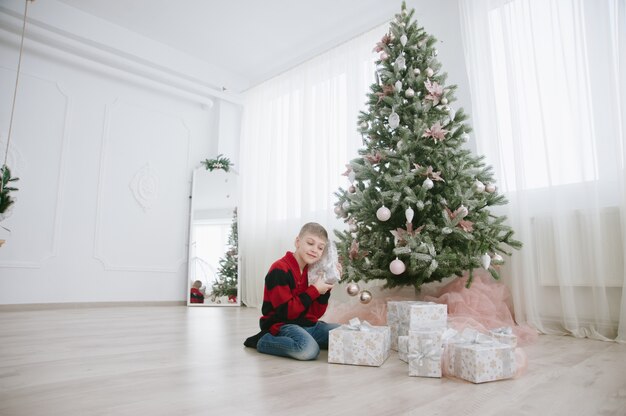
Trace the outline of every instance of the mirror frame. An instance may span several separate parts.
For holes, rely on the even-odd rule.
[[[194,227],[197,221],[196,214],[197,208],[197,201],[200,199],[198,186],[202,183],[209,182],[209,192],[213,192],[213,189],[223,194],[219,196],[211,199],[217,204],[210,209],[227,209],[232,213],[236,208],[238,211],[238,175],[232,169],[228,172],[221,170],[216,170],[210,171],[202,167],[193,170],[190,210],[189,235],[188,258],[187,283],[186,300],[187,306],[198,307],[209,306],[207,307],[217,306],[222,307],[241,306],[241,281],[240,277],[241,267],[241,260],[239,254],[239,241],[237,249],[238,250],[237,261],[237,289],[236,302],[219,303],[211,302],[206,302],[206,298],[210,298],[210,291],[205,296],[205,303],[191,303],[190,293],[192,286],[192,267],[194,267],[194,259],[192,252],[195,241]],[[239,235],[239,211],[237,214],[237,229]],[[227,205],[223,203],[227,201],[233,201],[232,205]],[[220,259],[226,254],[220,254]],[[229,223],[232,224],[232,215]],[[206,290],[208,290],[208,281]]]

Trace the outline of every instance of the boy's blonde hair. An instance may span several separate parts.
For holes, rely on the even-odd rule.
[[[323,226],[314,222],[310,222],[303,225],[297,237],[302,237],[303,235],[308,233],[323,239],[328,243],[328,236],[327,232]]]

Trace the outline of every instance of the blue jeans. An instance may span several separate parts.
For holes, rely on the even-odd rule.
[[[293,324],[285,324],[281,326],[279,333],[275,336],[269,333],[262,336],[259,340],[257,346],[257,350],[262,353],[279,356],[293,358],[299,360],[313,360],[317,358],[321,349],[328,349],[328,332],[333,329],[339,326],[339,324],[332,324],[319,321],[314,326],[308,327],[303,327]]]

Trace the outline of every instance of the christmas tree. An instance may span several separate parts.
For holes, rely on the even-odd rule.
[[[222,296],[227,296],[230,301],[236,301],[237,291],[238,269],[238,242],[237,219],[237,208],[234,211],[228,243],[228,248],[224,257],[219,260],[218,278],[212,285],[211,297],[214,300]]]
[[[484,164],[483,157],[474,155],[463,147],[471,130],[465,122],[467,117],[461,108],[453,109],[455,85],[445,86],[446,76],[437,60],[436,39],[425,32],[413,19],[414,10],[407,11],[403,2],[401,13],[396,16],[388,31],[374,49],[378,54],[376,80],[367,96],[368,111],[361,112],[358,118],[358,130],[362,134],[364,146],[359,151],[360,156],[349,162],[345,173],[351,184],[347,189],[338,189],[335,213],[347,223],[347,230],[335,232],[339,240],[338,249],[344,264],[344,279],[355,280],[385,279],[385,287],[412,285],[418,288],[424,284],[469,271],[468,286],[471,282],[472,270],[481,267],[489,270],[494,278],[500,278],[496,266],[504,262],[501,254],[510,255],[509,248],[521,248],[521,243],[513,239],[513,232],[505,223],[506,217],[490,214],[489,207],[508,203],[497,191],[492,169]]]

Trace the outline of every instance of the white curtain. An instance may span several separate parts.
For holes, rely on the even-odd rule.
[[[530,323],[544,333],[564,333],[596,339],[626,341],[626,275],[625,271],[626,229],[624,154],[626,101],[626,0],[460,0],[461,23],[472,98],[473,123],[478,153],[485,154],[500,180],[498,188],[508,196],[510,204],[503,208],[524,247],[512,257],[505,275],[512,289],[517,320]]]
[[[249,306],[261,306],[264,278],[271,263],[294,248],[293,243],[302,224],[313,220],[324,225],[332,238],[332,230],[343,228],[343,223],[335,218],[333,193],[341,186],[346,187],[347,177],[341,175],[346,169],[344,165],[357,155],[357,150],[362,144],[356,125],[358,112],[365,109],[366,92],[374,80],[373,47],[386,31],[388,25],[383,25],[248,91],[245,97],[240,154],[241,198],[239,215],[240,227],[239,237],[241,258],[242,301]]]

